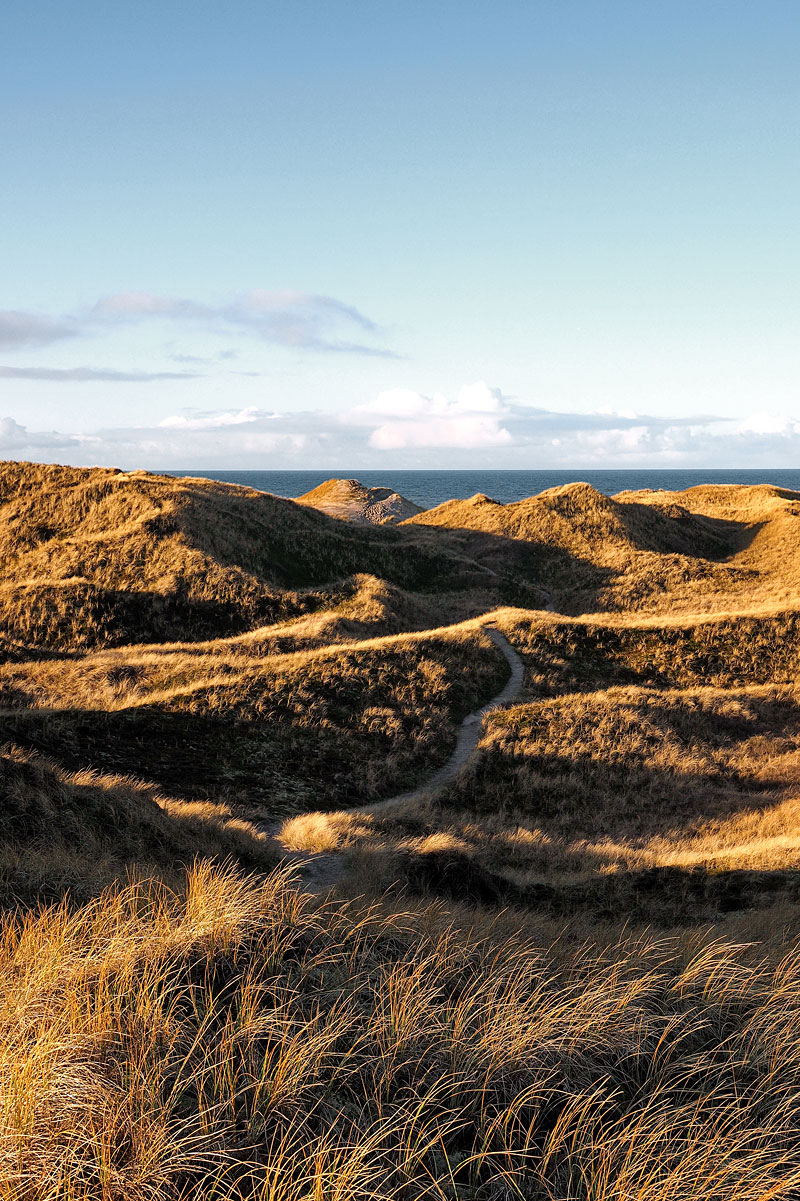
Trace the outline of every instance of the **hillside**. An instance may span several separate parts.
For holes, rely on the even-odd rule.
[[[101,888],[126,875],[134,864],[140,872],[156,871],[179,883],[198,855],[221,865],[235,857],[244,867],[265,871],[278,861],[274,850],[253,824],[236,817],[228,806],[186,802],[165,795],[149,784],[130,776],[109,775],[83,768],[71,773],[50,759],[8,743],[0,753],[0,909],[60,900],[67,889],[72,899],[88,900]],[[92,758],[88,745],[82,758]]]
[[[608,499],[585,485],[569,485],[505,507],[479,495],[468,501],[453,501],[392,526],[338,520],[316,510],[308,496],[297,503],[232,485],[162,476],[8,463],[0,465],[0,550],[5,568],[0,586],[0,645],[8,656],[36,650],[58,651],[142,642],[185,642],[237,635],[318,614],[358,621],[358,595],[372,615],[361,617],[360,633],[387,633],[424,628],[472,616],[500,604],[558,608],[562,612],[656,611],[668,603],[673,611],[710,611],[756,603],[793,602],[800,584],[796,560],[798,496],[775,489],[695,490],[679,497],[658,494]],[[387,597],[383,613],[363,591],[367,575]],[[368,510],[377,503],[358,485]],[[332,629],[339,623],[327,616],[322,624]],[[332,495],[328,484],[315,491]]]
[[[672,497],[670,504],[639,505],[633,493],[626,502],[603,495],[587,484],[575,483],[547,490],[536,496],[503,506],[482,493],[464,501],[449,501],[438,507],[420,514],[411,520],[446,528],[472,528],[520,540],[546,542],[602,564],[615,561],[620,553],[640,551],[663,554],[673,553],[714,559],[734,549],[724,527],[690,511]]]
[[[409,524],[420,524],[451,532],[469,531],[484,537],[483,562],[489,561],[494,543],[504,547],[506,540],[538,550],[546,563],[542,578],[556,592],[557,606],[562,612],[657,610],[708,611],[736,605],[795,601],[800,593],[800,567],[796,550],[800,540],[800,494],[765,487],[693,488],[684,493],[630,493],[609,499],[585,484],[572,484],[505,506],[479,494],[465,501],[451,501],[411,518]]]
[[[481,630],[444,630],[264,656],[261,643],[103,651],[68,660],[52,658],[0,666],[0,738],[53,757],[73,771],[89,765],[98,770],[141,777],[169,795],[235,805],[239,813],[276,817],[326,804],[332,807],[386,795],[445,758],[454,744],[456,724],[483,698],[499,690],[505,667]]]
[[[326,481],[309,492],[297,498],[298,503],[309,505],[332,516],[359,524],[383,524],[399,522],[422,512],[421,508],[399,494],[384,487],[366,487],[355,479],[334,479]]]
[[[753,581],[749,586],[767,601],[778,604],[788,600],[795,601],[800,587],[800,558],[798,554],[800,518],[800,493],[765,485],[742,487],[718,485],[695,487],[683,493],[643,492],[619,495],[616,500],[658,510],[667,510],[676,503],[689,507],[691,511],[711,521],[725,523],[730,527],[738,527],[742,532],[734,560],[737,567],[750,574]]]
[[[707,488],[606,497],[579,483],[504,506],[481,494],[399,521],[356,481],[334,481],[297,502],[207,480],[7,463],[0,466],[0,1200],[5,1201],[396,1201],[631,1201],[794,1201],[800,1192],[797,981],[800,965],[800,494],[773,488]],[[356,514],[317,511],[339,495]]]
[[[238,633],[307,613],[334,608],[353,593],[352,576],[367,572],[403,589],[466,592],[487,582],[488,573],[444,543],[435,550],[416,539],[387,528],[358,527],[334,520],[308,506],[233,485],[102,469],[73,469],[30,464],[0,463],[0,556],[5,567],[0,592],[0,632],[7,644],[58,650],[136,642],[185,641]]]

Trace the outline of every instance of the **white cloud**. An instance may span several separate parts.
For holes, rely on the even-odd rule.
[[[410,448],[438,448],[473,449],[508,445],[512,440],[511,434],[502,424],[502,418],[509,412],[498,389],[490,389],[484,381],[461,388],[454,400],[450,401],[440,393],[429,396],[407,389],[391,389],[381,392],[374,401],[354,408],[342,416],[342,421],[347,424],[370,427],[369,445],[379,450],[398,450]]]
[[[93,430],[87,434],[28,430],[10,416],[0,423],[0,452],[14,456],[151,468],[242,469],[309,468],[336,471],[370,467],[474,467],[546,469],[696,467],[792,467],[800,463],[800,418],[760,412],[740,421],[701,416],[671,420],[627,412],[565,413],[518,404],[483,383],[465,387],[451,400],[403,389],[387,389],[370,402],[338,415],[323,411],[281,412],[255,407],[185,412],[165,416],[158,424],[144,428],[130,426]]]
[[[53,431],[30,431],[11,417],[0,418],[0,452],[7,454],[22,451],[26,452],[68,448],[77,451],[85,443],[91,439],[78,435],[66,435]]]
[[[501,391],[497,389],[492,389],[483,381],[479,381],[473,384],[465,386],[460,389],[454,406],[456,410],[466,412],[499,413],[506,412]]]
[[[800,433],[800,420],[785,416],[766,413],[758,413],[738,423],[736,429],[737,433],[744,436],[752,435],[756,437],[797,437]]]
[[[481,413],[501,415],[507,412],[500,390],[489,388],[485,382],[481,381],[462,387],[452,402],[439,392],[429,396],[410,389],[398,388],[384,390],[373,400],[348,411],[344,418],[348,423],[372,425],[376,417],[387,417],[395,419],[419,419],[427,417],[457,418],[466,413]]]
[[[460,416],[450,413],[445,417],[426,417],[419,421],[384,422],[371,432],[368,443],[377,450],[401,450],[409,447],[426,448],[447,448],[467,450],[507,446],[512,442],[512,435],[492,418]]]
[[[236,426],[253,423],[265,417],[255,406],[243,410],[209,414],[201,416],[186,416],[182,415],[167,417],[159,423],[159,428],[194,430],[215,430],[230,426]]]
[[[418,421],[387,421],[376,428],[369,436],[369,446],[379,450],[396,450],[410,448],[427,448],[476,449],[509,445],[512,441],[511,433],[489,417],[448,416],[443,418],[428,418]]]

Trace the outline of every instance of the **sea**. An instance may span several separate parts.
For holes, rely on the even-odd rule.
[[[510,503],[568,483],[581,481],[608,495],[630,490],[654,490],[679,491],[703,484],[766,484],[800,492],[800,469],[704,470],[551,470],[355,470],[307,471],[301,470],[229,471],[197,468],[170,472],[174,477],[197,476],[245,486],[286,498],[296,498],[331,478],[354,478],[367,487],[387,486],[426,510],[451,499],[464,499],[481,492],[501,503]]]

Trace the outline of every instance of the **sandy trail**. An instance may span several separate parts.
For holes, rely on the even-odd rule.
[[[510,677],[502,691],[481,708],[468,715],[462,722],[459,728],[456,745],[449,759],[421,784],[410,790],[376,803],[355,807],[344,812],[373,814],[385,812],[393,807],[415,799],[435,789],[452,779],[475,751],[481,736],[483,718],[492,711],[508,704],[515,699],[521,690],[524,678],[524,663],[501,631],[487,623],[484,627],[489,636],[505,657],[511,669]]]
[[[505,657],[510,667],[510,676],[503,689],[486,704],[463,719],[459,728],[456,745],[448,760],[425,780],[412,789],[381,801],[344,810],[348,814],[379,814],[425,796],[453,778],[475,751],[481,736],[483,720],[488,714],[511,703],[520,692],[524,679],[524,665],[521,658],[498,628],[488,620],[483,626],[488,635]],[[336,851],[287,850],[279,838],[281,822],[260,827],[276,845],[283,861],[298,867],[303,887],[306,891],[319,892],[331,887],[341,875],[342,867],[341,855]]]

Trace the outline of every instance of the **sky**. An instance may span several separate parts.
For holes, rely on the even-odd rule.
[[[481,0],[70,0],[8,0],[0,45],[0,457],[87,465],[184,469],[800,467],[800,7],[795,0]]]

